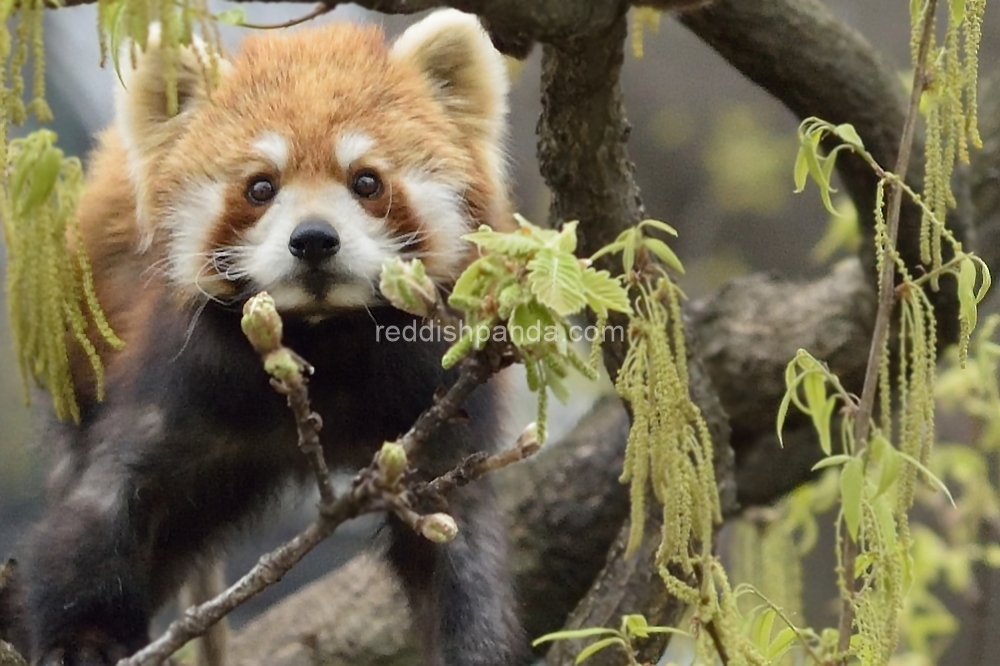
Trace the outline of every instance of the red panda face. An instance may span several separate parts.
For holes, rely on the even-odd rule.
[[[342,24],[249,39],[234,59],[223,64],[219,84],[209,92],[203,88],[203,57],[196,49],[182,53],[181,113],[169,118],[162,111],[162,65],[153,45],[126,79],[127,91],[119,101],[119,125],[129,156],[129,169],[136,191],[140,226],[164,241],[172,282],[186,294],[230,301],[261,289],[270,292],[280,309],[316,316],[343,308],[368,306],[379,301],[377,285],[383,262],[394,257],[420,257],[432,277],[444,284],[454,279],[468,261],[469,246],[460,236],[484,223],[499,226],[506,209],[502,145],[506,87],[504,65],[473,17],[450,11],[430,15],[388,48],[379,30]]]

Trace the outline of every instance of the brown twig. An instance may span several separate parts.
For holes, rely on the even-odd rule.
[[[317,18],[331,12],[336,8],[336,4],[329,4],[321,3],[308,13],[302,16],[282,22],[274,24],[256,24],[245,22],[241,23],[239,27],[261,30],[272,30],[293,27]]]
[[[703,626],[709,635],[718,654],[720,660],[723,665],[727,666],[730,662],[728,651],[722,638],[716,622],[712,619]]]
[[[862,446],[867,442],[875,403],[881,359],[889,332],[890,322],[896,303],[895,278],[896,264],[894,260],[898,236],[903,190],[898,181],[891,181],[887,215],[887,250],[880,281],[877,312],[862,393],[855,418],[854,431],[855,441]],[[937,0],[928,0],[922,21],[920,42],[909,104],[904,123],[899,150],[894,172],[902,177],[907,173],[919,112],[919,103],[927,83],[926,65],[933,28]],[[843,595],[838,632],[838,651],[842,656],[841,663],[846,664],[854,618],[855,564],[858,553],[858,544],[848,533],[844,540],[841,561],[844,575],[847,579],[847,588]]]
[[[295,416],[298,435],[298,448],[306,455],[315,478],[322,505],[331,505],[335,499],[335,494],[319,438],[319,433],[322,427],[322,421],[319,415],[311,410],[306,375],[312,373],[312,367],[299,359],[305,372],[295,373],[281,382],[272,378],[272,386],[280,393],[287,397],[288,406]]]
[[[388,464],[380,451],[370,465],[356,475],[350,491],[337,498],[334,494],[319,439],[322,422],[310,409],[306,375],[312,372],[311,366],[292,351],[280,345],[281,323],[273,309],[273,303],[265,294],[262,299],[252,299],[245,308],[244,331],[262,357],[275,389],[286,396],[297,423],[300,450],[309,458],[322,498],[319,514],[310,525],[289,541],[262,557],[247,574],[214,599],[187,610],[182,617],[171,624],[162,636],[129,658],[119,661],[117,666],[154,666],[162,663],[189,641],[205,633],[214,624],[240,605],[278,581],[307,554],[346,521],[363,514],[381,511],[392,511],[423,536],[438,542],[453,539],[456,528],[452,518],[444,514],[419,515],[412,506],[416,488],[429,487],[443,494],[486,473],[523,459],[538,450],[537,442],[522,436],[514,448],[496,455],[476,454],[439,478],[410,490],[400,468],[406,466]],[[403,452],[415,451],[438,428],[458,413],[466,397],[511,360],[503,345],[488,346],[465,359],[459,366],[459,378],[451,388],[428,409],[396,444]]]
[[[514,446],[492,455],[482,452],[471,455],[453,469],[431,481],[417,486],[413,491],[418,505],[426,500],[442,496],[479,478],[483,475],[532,456],[540,450],[536,427],[531,423],[519,437]]]

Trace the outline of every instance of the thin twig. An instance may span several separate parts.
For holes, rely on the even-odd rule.
[[[483,349],[468,356],[459,363],[459,378],[445,394],[437,398],[432,406],[423,412],[407,433],[396,441],[403,446],[407,454],[411,453],[441,426],[458,414],[466,399],[492,375],[515,362],[517,355],[516,349],[510,342],[495,342],[492,338]]]
[[[335,494],[323,451],[319,438],[319,433],[322,427],[322,421],[319,415],[311,410],[307,384],[305,373],[296,373],[283,381],[271,380],[275,390],[287,397],[288,406],[295,416],[298,435],[298,448],[306,455],[315,478],[319,492],[321,504],[325,506],[335,502]],[[309,375],[312,369],[305,363]]]
[[[713,619],[703,625],[712,640],[721,662],[724,666],[728,666],[730,659],[727,650],[716,623]]]
[[[319,17],[331,12],[337,7],[336,3],[327,4],[321,3],[308,13],[302,16],[282,22],[274,24],[256,24],[244,22],[240,24],[240,27],[261,30],[271,30],[287,28],[296,26]]]
[[[527,458],[536,453],[540,448],[536,429],[532,423],[522,434],[514,446],[492,455],[482,452],[471,455],[453,469],[429,482],[418,486],[413,491],[419,504],[426,499],[444,495],[475,480],[488,473]]]
[[[895,279],[896,264],[894,258],[896,250],[903,190],[898,182],[891,180],[887,217],[887,239],[886,258],[881,276],[876,319],[862,393],[855,420],[854,439],[861,447],[867,441],[877,392],[880,362],[888,335],[896,300]],[[921,28],[921,36],[911,93],[894,171],[901,178],[906,178],[919,114],[919,103],[927,83],[926,65],[933,28],[937,0],[927,0]],[[858,553],[858,543],[847,533],[843,546],[842,555],[843,574],[847,580],[847,589],[843,595],[839,624],[838,651],[842,656],[840,662],[846,665],[854,618],[855,564]]]

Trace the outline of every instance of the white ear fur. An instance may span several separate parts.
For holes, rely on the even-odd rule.
[[[192,45],[183,47],[177,51],[174,62],[177,86],[178,114],[173,116],[168,113],[167,81],[166,74],[168,63],[161,42],[159,23],[150,26],[145,50],[137,50],[133,63],[133,46],[131,42],[124,44],[119,54],[120,71],[123,87],[116,91],[115,103],[116,117],[115,123],[127,154],[129,176],[136,193],[138,222],[143,235],[143,245],[147,246],[152,239],[153,223],[148,212],[147,187],[150,177],[150,168],[162,155],[164,149],[180,135],[187,111],[208,98],[207,74],[212,66],[205,44],[196,37]],[[228,64],[220,59],[219,70],[223,74]]]
[[[396,41],[392,48],[392,58],[414,63],[434,87],[436,93],[450,114],[464,131],[492,144],[502,141],[507,113],[508,75],[502,55],[497,51],[476,17],[453,9],[434,12],[405,31]]]

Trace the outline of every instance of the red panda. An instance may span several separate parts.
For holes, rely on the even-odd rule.
[[[473,257],[461,235],[483,224],[510,229],[503,148],[507,85],[503,61],[474,17],[451,10],[431,14],[388,46],[378,28],[340,24],[248,38],[232,59],[220,62],[217,84],[207,86],[208,57],[200,45],[183,49],[175,60],[179,112],[167,113],[166,56],[154,34],[133,65],[126,54],[114,126],[103,134],[89,164],[88,186],[78,214],[84,248],[91,258],[97,291],[111,325],[126,344],[122,351],[100,350],[106,367],[106,399],[98,402],[81,353],[73,357],[82,415],[80,424],[50,423],[42,435],[55,452],[46,513],[30,535],[22,556],[22,615],[32,662],[53,666],[105,666],[146,645],[151,614],[173,596],[199,557],[210,556],[292,482],[307,478],[292,419],[239,328],[242,303],[256,291],[268,290],[285,320],[285,342],[317,368],[309,387],[314,408],[323,418],[322,440],[329,462],[340,467],[366,464],[382,441],[399,437],[455,375],[440,368],[445,342],[378,340],[377,327],[414,322],[379,298],[378,279],[384,259],[419,256],[435,280],[446,288]],[[455,542],[436,546],[390,518],[388,558],[407,591],[429,666],[503,666],[522,662],[525,654],[505,565],[503,527],[486,480],[462,489],[449,499],[461,532]],[[464,406],[470,418],[444,426],[423,449],[414,465],[427,475],[442,473],[469,453],[495,445],[501,418],[496,387],[486,384]]]

